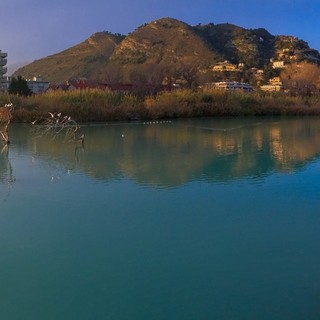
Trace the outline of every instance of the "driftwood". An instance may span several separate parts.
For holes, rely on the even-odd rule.
[[[84,142],[84,134],[79,134],[80,127],[75,120],[74,120],[69,116],[64,116],[60,113],[54,113],[48,112],[49,116],[45,119],[37,120],[33,121],[32,124],[34,126],[34,130],[38,136],[46,136],[50,138],[50,139],[54,139],[62,136],[67,142],[74,141],[79,141],[82,145]]]
[[[13,104],[11,103],[7,104],[4,104],[6,105],[0,107],[0,136],[5,143],[5,144],[9,144],[10,143],[9,138],[9,127],[12,117]]]

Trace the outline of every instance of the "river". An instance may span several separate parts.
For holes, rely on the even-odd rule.
[[[158,320],[168,319],[183,320],[204,319],[318,320],[320,316],[320,118],[222,118],[215,119],[181,120],[129,123],[85,124],[80,129],[85,135],[85,145],[42,136],[32,131],[30,125],[12,125],[10,129],[10,147],[2,149],[0,156],[0,318],[10,320],[65,319]]]

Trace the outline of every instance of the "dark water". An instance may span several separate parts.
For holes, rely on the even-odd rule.
[[[113,320],[150,319],[248,319],[277,320],[320,319],[320,118],[304,119],[220,119],[170,122],[162,123],[109,124],[81,127],[87,138],[84,145],[34,137],[28,126],[12,126],[10,134],[12,142],[9,149],[4,148],[0,155],[0,319],[8,320],[67,319],[109,319]]]

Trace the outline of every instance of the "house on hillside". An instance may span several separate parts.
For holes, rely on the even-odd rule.
[[[223,71],[231,72],[235,72],[239,71],[237,66],[228,62],[229,61],[225,60],[226,61],[218,63],[212,67],[212,71],[217,72],[225,72]]]
[[[279,85],[281,86],[283,84],[280,77],[274,77],[270,79],[269,80],[269,84],[275,85]]]
[[[274,77],[270,79],[268,84],[260,86],[261,91],[274,92],[282,91],[284,89],[283,84],[280,77]]]
[[[272,66],[273,69],[279,69],[287,67],[285,66],[285,62],[283,61],[273,61]]]
[[[270,92],[278,92],[284,90],[283,86],[282,85],[278,85],[269,84],[260,86],[261,91]]]

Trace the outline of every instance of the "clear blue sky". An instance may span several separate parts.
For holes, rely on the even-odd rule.
[[[93,33],[99,31],[127,34],[135,29],[140,25],[162,17],[172,17],[193,25],[200,23],[222,23],[229,22],[247,28],[265,27],[273,35],[283,34],[296,36],[308,42],[311,47],[320,50],[320,0],[179,0],[56,0],[52,1],[44,0],[1,0],[0,15],[0,49],[8,54],[8,64],[23,61],[32,61],[61,51],[86,39]]]

